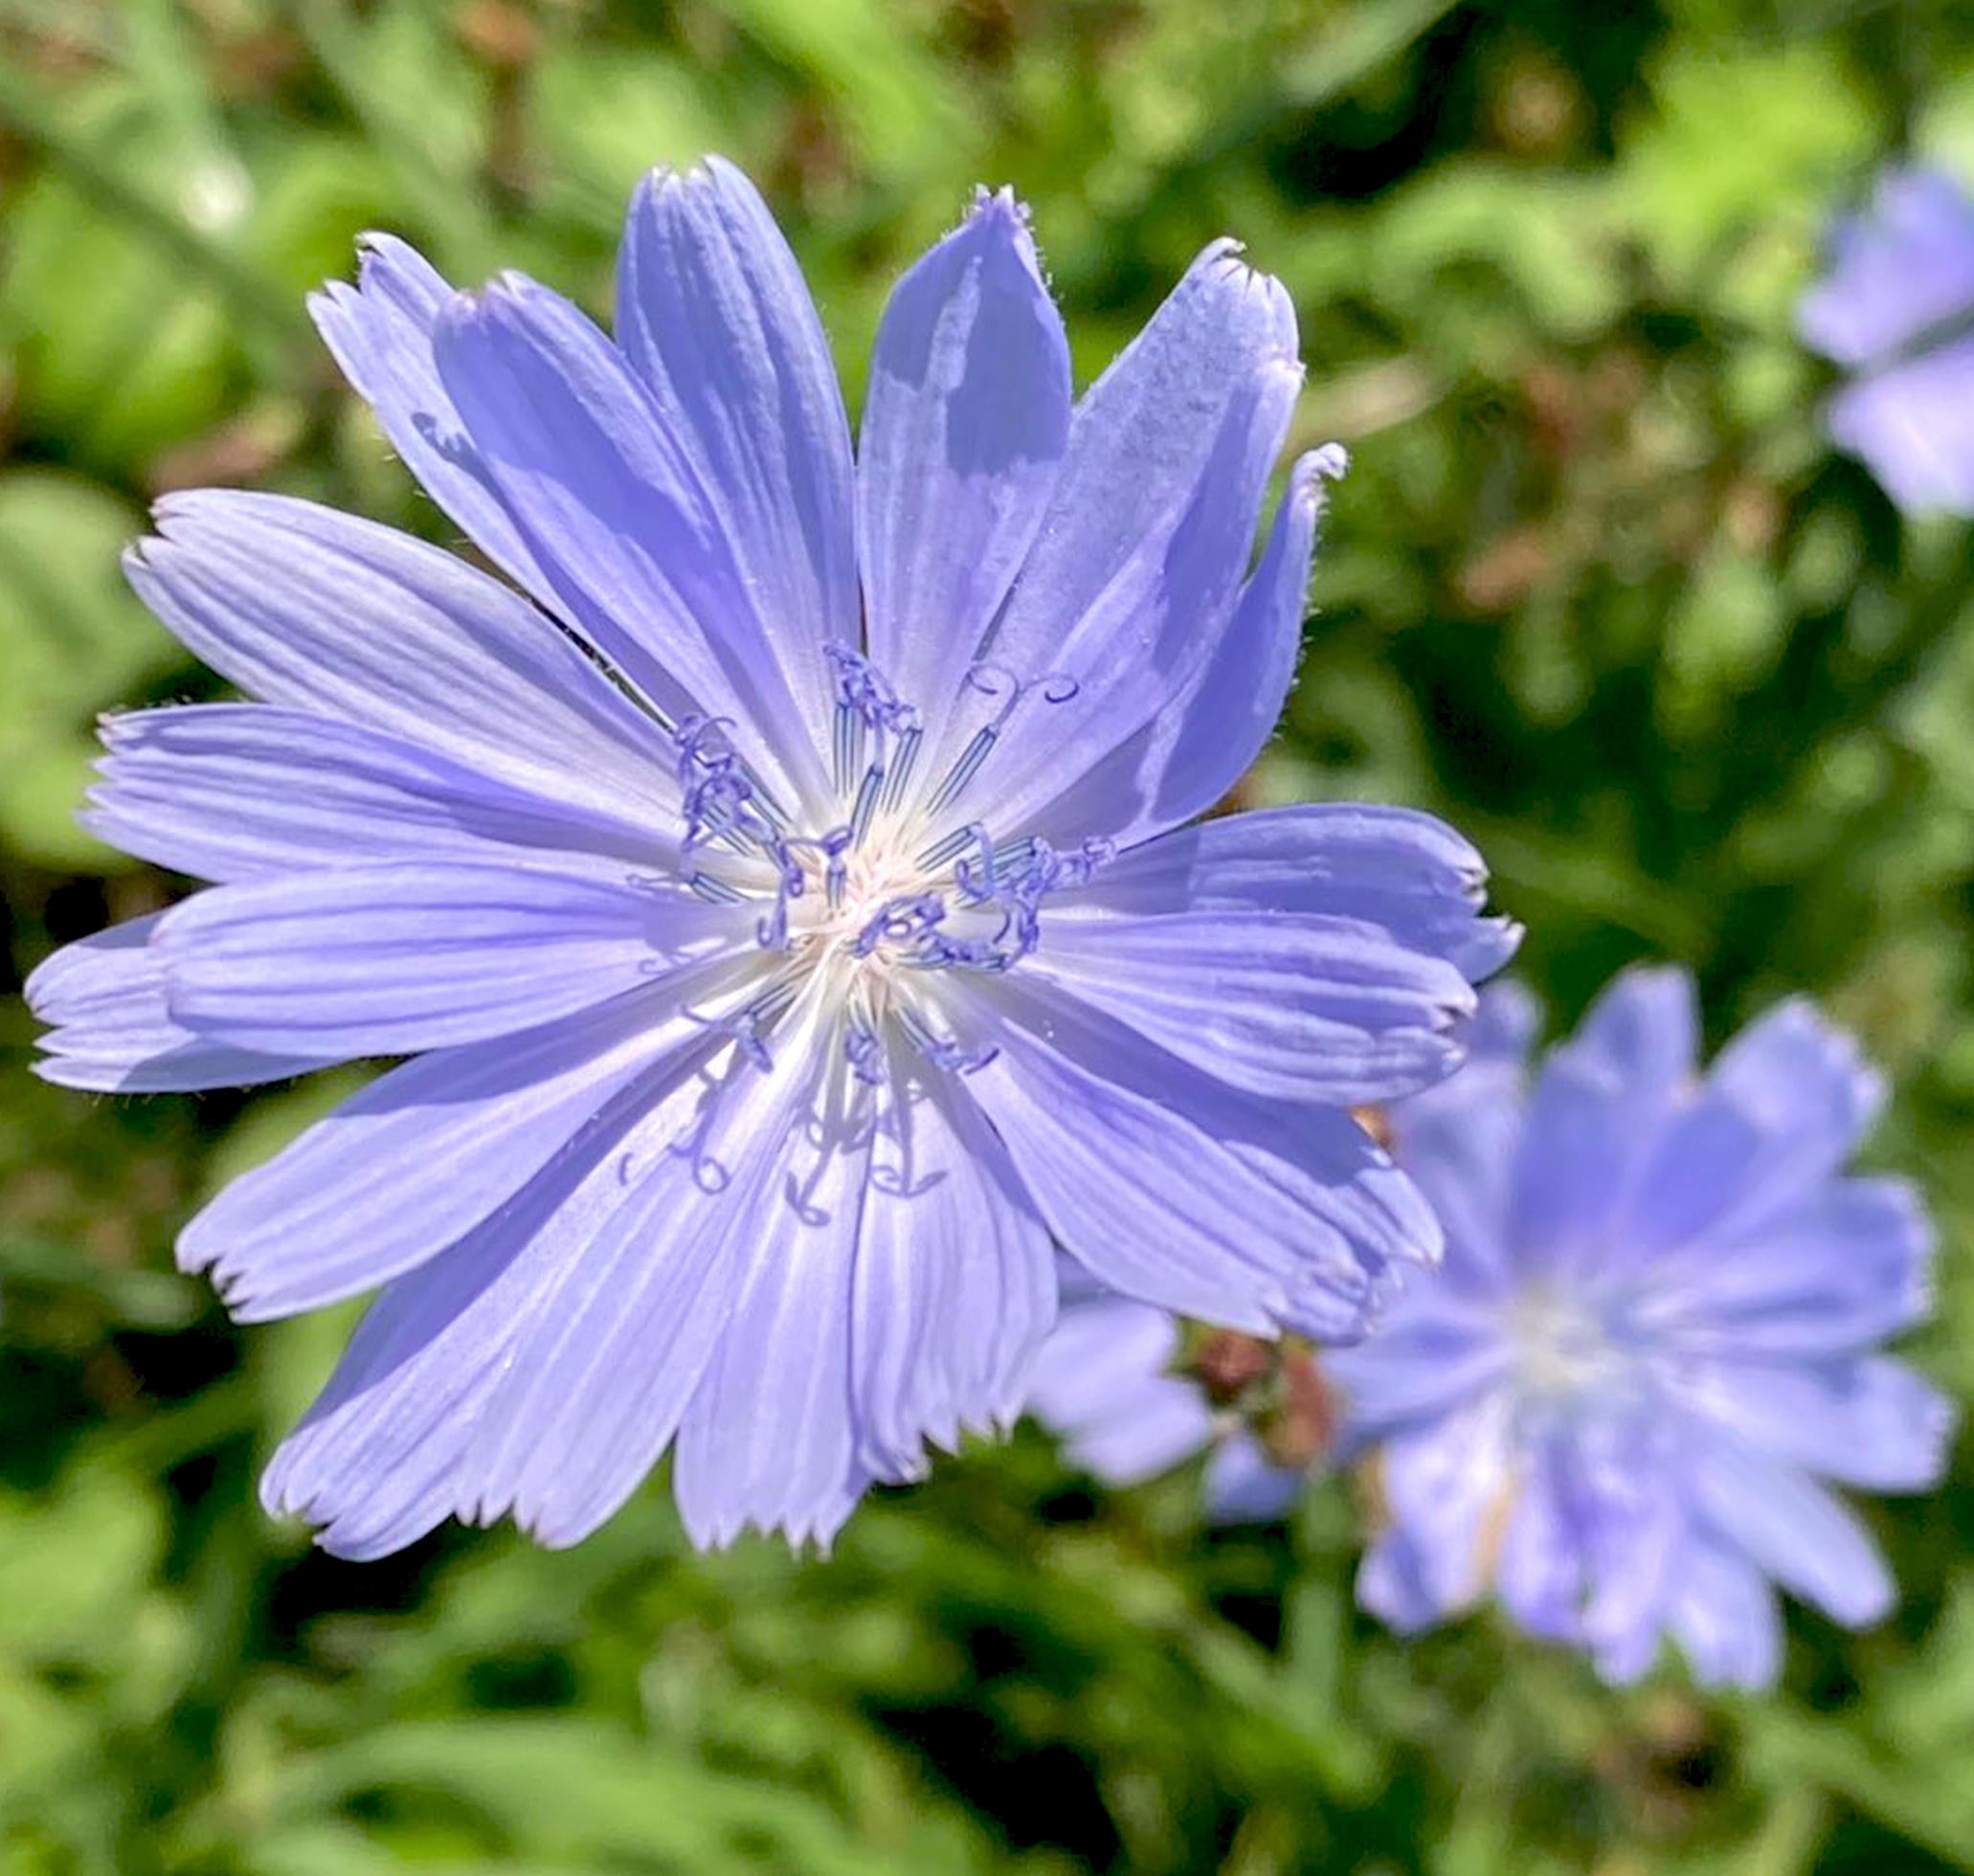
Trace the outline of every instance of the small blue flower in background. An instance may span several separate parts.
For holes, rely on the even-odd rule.
[[[1028,1399],[1029,1412],[1061,1439],[1067,1458],[1109,1486],[1128,1486],[1153,1478],[1207,1450],[1201,1487],[1204,1515],[1216,1523],[1269,1521],[1287,1513],[1330,1442],[1329,1396],[1309,1356],[1223,1329],[1194,1337],[1178,1320],[1161,1308],[1106,1291],[1066,1262],[1061,1271],[1062,1315],[1037,1360]],[[1258,1409],[1267,1416],[1267,1438],[1255,1423]]]
[[[278,1318],[382,1287],[325,1393],[274,1460],[263,1494],[355,1558],[387,1553],[445,1520],[512,1517],[549,1544],[573,1543],[611,1514],[670,1445],[682,1515],[700,1543],[752,1526],[826,1541],[871,1482],[918,1477],[933,1445],[1011,1418],[1056,1309],[1055,1240],[1117,1292],[1262,1333],[1354,1334],[1402,1265],[1437,1253],[1431,1212],[1345,1112],[1433,1083],[1459,1060],[1451,1030],[1515,935],[1480,913],[1483,870],[1469,846],[1429,816],[1346,805],[1288,809],[1181,827],[1227,792],[1268,737],[1293,672],[1321,491],[1341,456],[1305,456],[1251,570],[1255,527],[1302,375],[1283,289],[1216,244],[1080,403],[1061,323],[1013,197],[990,194],[901,281],[882,319],[856,453],[824,337],[791,254],[751,185],[718,162],[638,192],[620,254],[616,339],[525,278],[458,294],[402,242],[371,239],[357,287],[331,286],[314,309],[327,342],[417,480],[511,585],[407,537],[293,499],[215,491],[170,498],[128,569],[137,590],[188,646],[255,701],[147,711],[112,720],[91,822],[109,840],[211,888],[57,953],[33,978],[53,1080],[90,1089],[166,1090],[269,1082],[352,1058],[411,1056],[195,1217],[178,1248],[245,1320]]]
[[[1364,1559],[1359,1599],[1402,1631],[1425,1627],[1492,1595],[1530,1632],[1585,1647],[1611,1681],[1640,1676],[1670,1636],[1702,1682],[1763,1686],[1780,1667],[1779,1586],[1852,1626],[1886,1615],[1895,1591],[1875,1546],[1826,1485],[1919,1491],[1939,1481],[1953,1415],[1943,1398],[1877,1345],[1926,1316],[1930,1229],[1916,1195],[1894,1179],[1845,1177],[1842,1168],[1880,1106],[1880,1080],[1806,1002],[1787,1001],[1750,1026],[1698,1077],[1694,986],[1683,972],[1638,969],[1621,975],[1523,1093],[1521,1060],[1536,1019],[1527,998],[1506,985],[1484,996],[1469,1066],[1451,1082],[1393,1110],[1397,1155],[1436,1204],[1448,1240],[1442,1270],[1409,1287],[1370,1338],[1325,1360],[1347,1401],[1347,1444],[1374,1444],[1388,1523]]]
[[[1905,169],[1884,174],[1866,212],[1841,222],[1832,235],[1828,274],[1801,303],[1798,323],[1806,343],[1854,375],[1830,402],[1827,420],[1834,442],[1863,459],[1900,508],[1974,515],[1974,200],[1952,177],[1933,169]]]

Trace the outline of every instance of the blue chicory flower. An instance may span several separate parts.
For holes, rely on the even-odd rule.
[[[1786,1001],[1745,1030],[1699,1079],[1694,987],[1684,972],[1641,969],[1623,973],[1523,1092],[1522,1055],[1536,1022],[1533,1004],[1508,985],[1486,994],[1468,1068],[1450,1082],[1392,1110],[1397,1156],[1432,1198],[1447,1233],[1445,1265],[1399,1298],[1375,1334],[1325,1362],[1346,1401],[1346,1444],[1373,1447],[1388,1522],[1363,1560],[1359,1599],[1402,1631],[1422,1629],[1492,1595],[1529,1632],[1583,1647],[1610,1681],[1637,1678],[1671,1637],[1703,1683],[1762,1686],[1779,1672],[1779,1586],[1852,1626],[1888,1612],[1895,1591],[1877,1549],[1826,1484],[1915,1492],[1938,1482],[1952,1414],[1940,1396],[1877,1345],[1927,1314],[1930,1236],[1922,1206],[1905,1184],[1841,1172],[1881,1102],[1880,1080],[1804,1000]]]
[[[1974,201],[1954,178],[1937,169],[1898,169],[1880,178],[1868,211],[1840,222],[1832,237],[1828,274],[1801,303],[1798,324],[1806,344],[1853,374],[1828,407],[1828,431],[1838,446],[1863,459],[1898,506],[1909,511],[1974,515]]]
[[[71,946],[34,977],[56,1082],[150,1091],[268,1082],[356,1057],[411,1056],[198,1215],[178,1246],[245,1321],[280,1317],[382,1287],[325,1393],[274,1460],[262,1495],[352,1558],[390,1552],[446,1519],[513,1518],[548,1544],[573,1543],[611,1514],[670,1445],[684,1524],[705,1544],[751,1526],[826,1541],[870,1482],[917,1477],[929,1448],[1013,1416],[1056,1307],[1053,1237],[1122,1293],[1268,1331],[1352,1332],[1399,1264],[1437,1252],[1431,1212],[1344,1112],[1435,1081],[1458,1059],[1449,1030],[1514,934],[1482,914],[1478,858],[1439,821],[1403,811],[1325,805],[1181,826],[1221,798],[1263,747],[1290,681],[1329,450],[1301,459],[1256,566],[1253,531],[1302,375],[1287,294],[1217,243],[1082,401],[1021,210],[992,193],[902,279],[881,321],[856,455],[824,336],[791,253],[746,179],[718,161],[638,190],[620,255],[616,339],[526,278],[460,294],[399,240],[370,238],[357,287],[330,286],[313,308],[325,340],[422,485],[511,584],[409,538],[296,500],[219,491],[170,497],[128,574],[184,643],[257,702],[151,710],[112,720],[91,824],[128,852],[213,883],[179,906]]]

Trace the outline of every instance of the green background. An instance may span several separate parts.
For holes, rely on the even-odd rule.
[[[1564,1019],[1631,957],[1684,959],[1701,974],[1714,1039],[1791,988],[1813,989],[1894,1073],[1898,1094],[1871,1157],[1924,1180],[1942,1218],[1941,1316],[1914,1352],[1949,1388],[1974,1391],[1974,1180],[1962,1147],[1974,1100],[1974,644],[1968,528],[1902,521],[1817,428],[1826,377],[1791,335],[1825,218],[1901,149],[1974,169],[1974,13],[1944,5],[1517,0],[692,0],[651,9],[584,0],[0,0],[0,874],[16,979],[55,944],[167,901],[174,883],[94,845],[73,823],[97,709],[213,692],[119,586],[114,556],[164,488],[233,480],[300,492],[446,538],[314,343],[301,302],[371,225],[407,233],[461,280],[516,264],[604,309],[617,212],[643,166],[721,149],[757,177],[808,266],[853,392],[887,283],[985,179],[1026,194],[1087,379],[1208,238],[1233,231],[1295,296],[1311,371],[1296,440],[1347,439],[1357,465],[1334,502],[1299,690],[1255,795],[1362,795],[1445,811],[1489,853],[1500,904],[1531,927],[1524,969]],[[751,1540],[711,1558],[688,1552],[661,1483],[573,1553],[451,1530],[383,1564],[338,1565],[255,1508],[255,1472],[327,1371],[350,1314],[236,1332],[168,1254],[188,1211],[351,1085],[347,1074],[259,1095],[103,1100],[46,1088],[24,1072],[30,1022],[10,1003],[0,1110],[0,1871],[354,1876],[398,1866],[513,1872],[1433,1872],[1435,1876],[1777,1876],[1974,1868],[1974,1469],[1931,1500],[1869,1508],[1906,1591],[1896,1619],[1859,1638],[1795,1612],[1783,1685],[1762,1700],[1699,1697],[1674,1664],[1623,1695],[1484,1617],[1402,1646],[1351,1611],[1356,1507],[1345,1480],[1312,1492],[1291,1530],[1202,1532],[1190,1476],[1105,1497],[1030,1429],[866,1505],[827,1560]]]

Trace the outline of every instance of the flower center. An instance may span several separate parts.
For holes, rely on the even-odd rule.
[[[709,900],[764,904],[755,928],[759,946],[777,959],[767,985],[733,1023],[745,1046],[765,1058],[763,1039],[805,987],[819,988],[846,1016],[846,1054],[861,1078],[881,1081],[885,1032],[894,1021],[936,1066],[964,1069],[986,1060],[943,1033],[923,972],[1005,972],[1039,943],[1041,903],[1052,890],[1084,882],[1109,853],[1109,843],[1088,839],[1076,853],[1060,854],[1039,838],[998,847],[983,820],[953,825],[1016,707],[1028,698],[1064,703],[1076,687],[1057,676],[1023,682],[994,667],[976,666],[965,687],[990,708],[937,776],[920,770],[927,751],[919,714],[860,653],[827,647],[834,677],[833,780],[841,818],[819,832],[801,832],[734,748],[724,719],[690,718],[673,726],[685,822],[684,851],[695,860],[686,883]],[[722,852],[745,863],[745,870],[718,862]]]
[[[1630,1363],[1614,1340],[1601,1313],[1578,1297],[1545,1286],[1536,1286],[1523,1293],[1509,1310],[1508,1325],[1518,1377],[1525,1392],[1547,1399],[1577,1395],[1623,1376]]]

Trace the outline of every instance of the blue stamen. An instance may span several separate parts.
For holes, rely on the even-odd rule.
[[[1073,699],[1081,689],[1077,680],[1066,673],[1048,673],[1025,681],[998,662],[981,659],[969,667],[963,680],[964,685],[988,698],[1001,700],[990,722],[976,731],[928,804],[927,814],[936,815],[951,805],[972,782],[1023,697],[1039,693],[1045,704],[1062,704]]]
[[[988,1046],[970,1049],[953,1038],[940,1036],[911,1010],[900,1007],[898,1014],[900,1023],[920,1052],[936,1066],[949,1072],[967,1073],[985,1065],[998,1056],[998,1049]]]
[[[867,957],[883,944],[908,945],[929,937],[946,917],[948,908],[942,896],[931,891],[897,897],[886,902],[865,924],[850,947],[854,956]]]
[[[912,968],[934,970],[962,969],[992,972],[1003,972],[1013,960],[1000,947],[1000,932],[993,940],[954,939],[941,933],[934,933],[919,955],[905,961]],[[1007,929],[1003,921],[1002,933]]]
[[[968,904],[979,904],[993,897],[996,887],[998,871],[994,846],[984,823],[973,823],[966,831],[979,848],[977,860],[963,857],[957,860],[954,870],[955,882],[962,897]]]
[[[968,826],[955,830],[917,856],[916,865],[925,870],[936,869],[954,858],[976,840],[976,826]]]
[[[777,885],[773,909],[756,924],[757,942],[763,949],[777,949],[787,946],[790,903],[803,894],[805,877],[786,843],[778,843],[772,852],[777,868]]]
[[[833,643],[822,648],[836,677],[836,698],[840,708],[851,710],[862,724],[877,733],[880,761],[886,734],[902,735],[919,726],[917,709],[900,700],[890,684],[869,660],[847,645]],[[853,762],[845,767],[839,781],[840,789],[856,767]]]
[[[850,817],[853,843],[861,844],[866,834],[874,815],[879,793],[885,778],[885,770],[881,762],[873,764],[864,773]]]
[[[766,828],[766,838],[771,841],[785,835],[790,824],[790,815],[752,768],[741,761],[738,766],[750,788],[750,801],[756,815]]]
[[[867,1084],[880,1084],[884,1079],[882,1068],[884,1051],[882,1041],[876,1032],[859,1022],[850,1028],[844,1041],[844,1051],[854,1075]]]
[[[848,790],[852,777],[862,766],[865,725],[864,716],[850,704],[840,701],[836,706],[833,749],[833,782],[839,796]]]
[[[685,789],[683,806],[685,824],[684,847],[689,850],[716,839],[738,853],[777,845],[787,825],[787,815],[751,769],[741,760],[726,738],[730,719],[694,715],[683,719],[673,731],[678,748],[678,777]]]
[[[797,991],[795,982],[785,979],[772,985],[741,1010],[711,1021],[709,1027],[731,1034],[744,1056],[763,1072],[773,1069],[773,1060],[762,1037],[793,1004]]]
[[[673,732],[677,748],[677,775],[682,784],[687,783],[695,767],[716,770],[728,768],[735,758],[729,742],[725,748],[715,748],[708,752],[707,746],[713,739],[726,740],[726,732],[732,726],[733,719],[694,713],[680,720]]]
[[[843,855],[854,840],[853,829],[846,824],[828,830],[817,843],[825,857],[825,886],[827,903],[831,910],[841,910],[846,886],[847,867]]]
[[[703,899],[714,903],[730,904],[743,902],[747,896],[724,881],[701,872],[694,872],[685,882],[687,888]]]
[[[1025,687],[1022,680],[1007,667],[993,660],[981,659],[970,666],[962,678],[962,685],[991,699],[1005,693],[1005,700],[991,722],[996,728],[1004,724],[1022,695]]]
[[[900,808],[908,782],[915,767],[917,757],[924,739],[922,727],[915,724],[903,732],[890,764],[882,805],[886,812],[894,813]]]
[[[755,1067],[763,1073],[772,1072],[774,1065],[772,1054],[758,1033],[753,1019],[744,1013],[732,1024],[733,1032],[741,1051]]]
[[[917,955],[905,961],[919,969],[953,968],[997,972],[1008,971],[1041,945],[1041,904],[1051,892],[1085,883],[1112,852],[1112,843],[1099,838],[1086,839],[1075,853],[1060,854],[1043,838],[1027,839],[998,855],[983,828],[976,826],[965,831],[981,848],[978,863],[963,860],[955,868],[956,886],[969,906],[998,908],[1001,923],[990,939],[961,939],[937,930],[929,934]]]
[[[976,776],[998,740],[998,730],[995,725],[977,730],[935,792],[926,810],[928,815],[936,815],[953,803]]]
[[[690,851],[717,838],[729,837],[751,840],[753,831],[745,826],[744,815],[752,798],[750,783],[729,766],[712,769],[687,790],[683,803],[685,822],[684,849]]]

